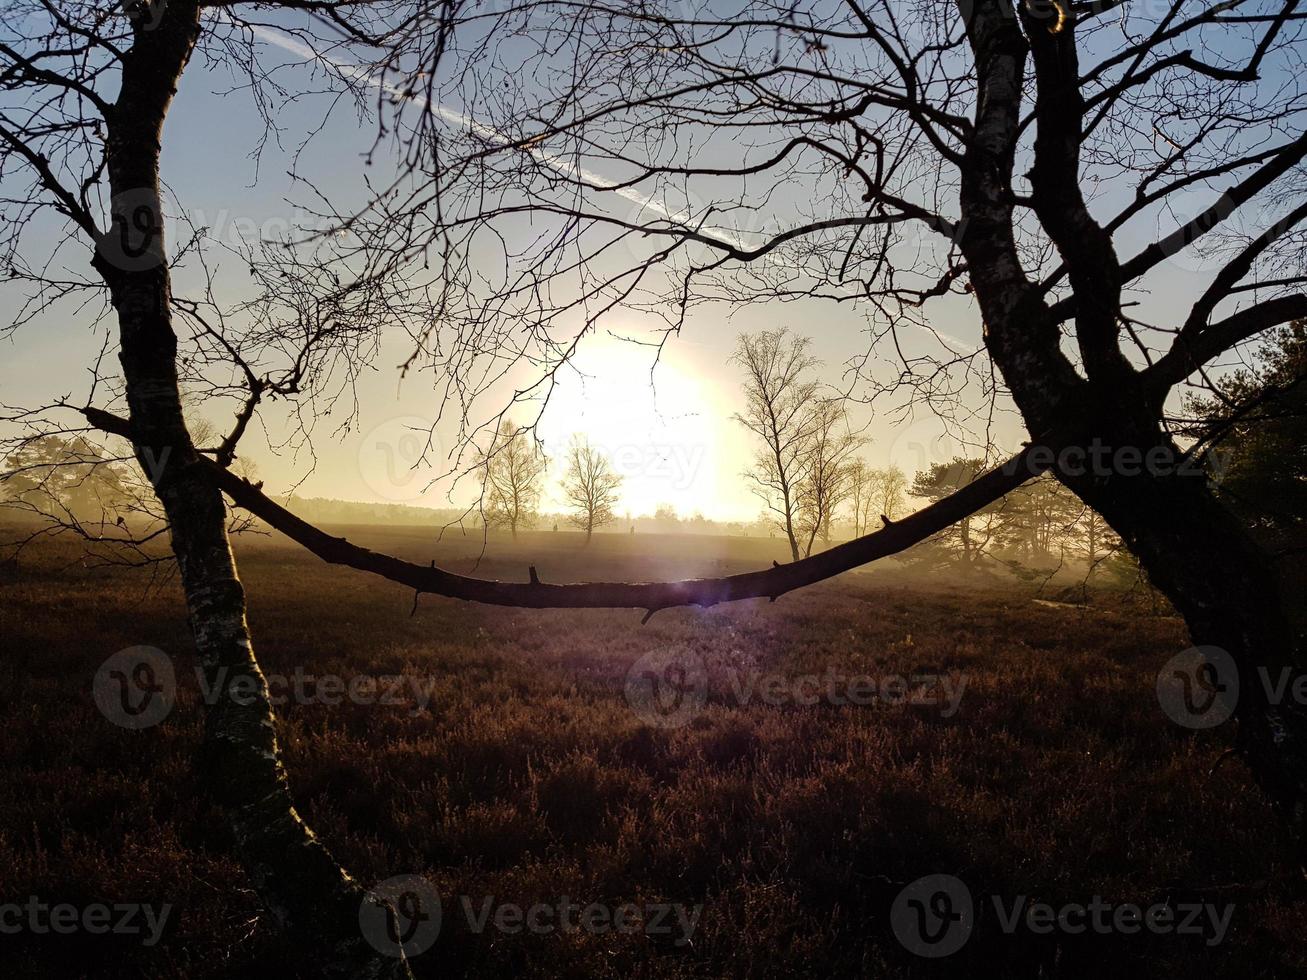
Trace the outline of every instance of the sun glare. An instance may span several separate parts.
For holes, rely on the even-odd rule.
[[[715,385],[705,377],[688,374],[671,357],[664,357],[650,377],[654,349],[600,334],[583,345],[574,370],[566,371],[552,394],[538,430],[551,457],[561,460],[573,435],[584,436],[610,458],[623,479],[619,514],[652,514],[660,504],[672,504],[683,518],[699,511],[718,518],[739,517],[746,508],[744,497],[719,484],[722,472],[731,472],[733,467],[720,465],[729,445],[730,412]],[[724,501],[733,507],[733,513],[718,513]],[[550,488],[557,498],[556,483]]]

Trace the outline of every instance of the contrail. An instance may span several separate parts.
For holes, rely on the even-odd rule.
[[[262,25],[251,25],[250,30],[266,42],[307,61],[323,62],[345,75],[388,94],[428,109],[449,124],[462,128],[501,146],[509,146],[515,142],[503,133],[469,115],[388,82],[360,67],[332,58],[285,34]],[[677,227],[690,230],[690,214],[683,212],[674,213],[656,199],[631,187],[618,187],[617,182],[537,147],[519,147],[538,161],[561,175],[581,181],[599,190],[613,191],[622,198],[656,213]],[[728,229],[713,227],[711,233],[722,245],[744,251],[750,250],[754,245]],[[978,353],[982,349],[936,329],[913,323],[914,327],[932,336],[937,342],[945,340],[972,353]],[[706,234],[704,229],[693,229],[699,234]]]
[[[399,99],[403,99],[433,112],[442,119],[501,146],[508,146],[514,142],[505,134],[464,113],[392,84],[360,67],[343,62],[314,50],[309,46],[276,30],[260,25],[251,25],[250,30],[266,42],[309,61],[318,61],[328,64],[341,73]],[[520,147],[538,161],[561,175],[579,180],[599,190],[611,190],[624,199],[655,212],[673,224],[688,228],[689,214],[672,212],[657,200],[630,187],[619,187],[617,182],[537,147]],[[726,245],[743,250],[751,247],[737,236],[723,229],[715,228],[712,232]]]

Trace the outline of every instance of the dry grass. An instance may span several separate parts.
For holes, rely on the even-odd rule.
[[[1294,976],[1304,965],[1304,909],[1278,823],[1237,763],[1208,774],[1226,744],[1226,733],[1192,733],[1168,723],[1153,697],[1157,668],[1186,644],[1181,624],[1112,598],[1093,610],[1036,605],[1025,592],[931,580],[906,583],[897,570],[852,575],[772,603],[662,612],[641,628],[638,613],[492,610],[424,596],[411,618],[412,595],[358,573],[325,567],[286,544],[264,539],[240,546],[257,652],[268,673],[405,674],[434,684],[433,706],[290,703],[280,709],[280,734],[299,809],[346,866],[368,883],[401,873],[426,875],[447,898],[440,941],[414,964],[419,977],[1154,976]],[[144,949],[137,937],[0,935],[0,975],[188,977],[314,974],[278,941],[228,851],[228,839],[193,770],[201,735],[201,703],[182,605],[174,585],[150,593],[140,573],[64,567],[71,553],[27,554],[17,580],[0,585],[0,754],[0,901],[171,903],[176,907],[161,943]],[[1052,902],[1234,901],[1231,934],[1213,949],[1191,936],[1002,933],[989,908],[965,949],[943,962],[918,959],[897,944],[887,912],[902,884],[934,871],[959,875],[977,895],[1028,896]],[[481,573],[522,578],[532,560],[545,580],[731,572],[778,557],[773,541],[601,536],[583,553],[577,535],[543,533],[494,544]],[[471,933],[451,896],[514,901],[676,902],[704,907],[691,944],[642,935]],[[949,671],[968,680],[959,711],[949,719],[926,705],[737,704],[729,683],[735,668],[794,677],[832,669],[847,676]],[[109,725],[91,702],[91,677],[108,653],[142,643],[172,654],[182,681],[177,708],[161,726],[137,733]],[[690,647],[708,663],[712,687],[706,711],[682,729],[647,727],[622,696],[627,669],[639,656],[666,645]],[[361,543],[470,569],[479,543],[398,530],[354,530]]]

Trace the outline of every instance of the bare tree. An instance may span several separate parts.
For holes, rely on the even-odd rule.
[[[885,522],[896,520],[905,505],[904,496],[908,486],[907,476],[897,467],[892,465],[887,468],[874,470],[871,473],[869,498],[875,509],[875,513]]]
[[[574,512],[568,518],[572,524],[585,530],[587,545],[595,529],[611,523],[615,517],[614,511],[622,478],[614,469],[610,460],[584,437],[573,437],[568,450],[567,469],[563,485],[564,495]]]
[[[904,504],[903,494],[907,489],[907,477],[898,466],[890,466],[886,469],[871,469],[864,460],[855,460],[850,467],[850,490],[848,494],[853,520],[853,534],[863,534],[879,524],[888,524],[901,514]]]
[[[434,1],[174,0],[116,8],[67,0],[10,0],[0,11],[0,176],[5,180],[0,245],[10,282],[30,290],[16,327],[57,305],[110,317],[120,373],[106,360],[84,400],[38,407],[65,434],[88,425],[128,441],[167,518],[201,662],[218,697],[208,709],[209,787],[227,812],[242,859],[274,917],[311,938],[337,973],[403,975],[405,963],[377,957],[356,937],[360,891],[293,810],[226,530],[223,495],[327,560],[380,574],[415,590],[503,605],[660,608],[783,593],[902,549],[976,512],[1047,469],[1106,519],[1185,618],[1194,642],[1226,648],[1242,676],[1237,748],[1301,841],[1307,838],[1307,708],[1272,701],[1259,673],[1301,675],[1305,650],[1292,622],[1286,555],[1270,553],[1218,497],[1170,429],[1177,385],[1203,386],[1262,333],[1306,313],[1302,18],[1293,0],[1163,4],[821,2],[781,12],[762,2],[685,18],[645,6],[535,0],[491,8]],[[778,568],[696,582],[555,584],[480,580],[365,550],[298,519],[230,469],[243,436],[271,399],[311,407],[296,419],[318,419],[374,355],[382,326],[401,324],[465,431],[500,415],[479,408],[510,370],[534,373],[512,398],[543,407],[558,370],[598,319],[626,306],[665,318],[664,342],[696,304],[825,300],[866,310],[871,354],[854,366],[866,400],[927,405],[940,415],[989,423],[1011,405],[1024,421],[1031,444],[1008,461],[878,532]],[[377,160],[393,149],[397,164],[358,207],[318,206],[328,232],[246,251],[255,298],[220,307],[217,290],[174,296],[173,267],[207,247],[201,234],[165,241],[160,166],[165,117],[193,53],[243,76],[264,118],[320,86],[339,105],[374,114]],[[288,46],[308,51],[315,77],[299,90],[265,67],[270,26],[257,18],[268,7],[285,16]],[[196,446],[182,414],[181,386],[231,405],[232,424],[217,446]],[[1180,253],[1203,262],[1206,286],[1183,309],[1157,273]],[[939,330],[931,316],[947,309],[950,325],[971,319],[977,346]],[[59,261],[31,257],[53,226]],[[795,558],[792,498],[780,502]],[[41,423],[26,409],[8,415],[27,428]]]
[[[525,211],[558,232],[505,272],[492,300],[468,301],[469,318],[503,324],[542,294],[555,297],[531,319],[559,325],[622,304],[658,310],[676,332],[693,306],[826,300],[865,309],[872,355],[855,362],[868,400],[924,405],[955,420],[976,419],[979,455],[993,460],[989,424],[1010,407],[1019,412],[1038,461],[1106,519],[1185,618],[1194,642],[1225,648],[1241,673],[1238,749],[1301,839],[1307,840],[1307,707],[1269,701],[1258,671],[1298,675],[1305,657],[1286,598],[1287,555],[1270,554],[1217,496],[1171,429],[1179,385],[1205,385],[1262,333],[1307,313],[1303,241],[1307,204],[1303,18],[1294,0],[1162,4],[965,2],[931,5],[889,0],[820,2],[784,12],[762,2],[687,15],[599,2],[584,6],[605,25],[598,31],[570,5],[537,0],[501,16],[494,103],[482,121],[505,136],[502,148],[470,147],[440,183],[441,234],[472,238],[517,224]],[[1179,255],[1202,271],[1204,285],[1182,303],[1162,270]],[[945,316],[954,329],[968,321],[974,344],[940,328]],[[597,271],[592,258],[623,255]]]
[[[849,491],[848,496],[855,536],[866,533],[868,529],[881,523],[887,524],[897,518],[905,506],[905,493],[908,487],[907,476],[896,466],[880,469],[868,467],[863,459],[857,459],[849,466]]]
[[[160,170],[164,124],[183,73],[194,54],[247,81],[254,108],[272,132],[274,106],[294,99],[275,78],[267,57],[262,10],[303,11],[286,29],[298,44],[364,59],[367,72],[438,62],[446,39],[444,2],[213,2],[186,0],[118,5],[58,0],[11,0],[0,9],[0,250],[10,287],[27,288],[6,334],[40,317],[77,314],[93,325],[108,317],[115,329],[105,337],[105,356],[93,363],[84,419],[99,418],[130,442],[130,454],[148,479],[178,565],[200,663],[214,696],[206,706],[204,786],[226,813],[239,855],[272,918],[292,930],[311,970],[327,975],[407,976],[405,958],[385,956],[366,942],[358,926],[361,905],[374,901],[342,870],[294,810],[281,762],[274,716],[245,615],[245,597],[228,540],[227,510],[214,472],[232,475],[239,443],[267,400],[304,401],[303,425],[327,413],[371,351],[384,323],[432,307],[402,298],[414,283],[371,243],[332,234],[253,244],[236,257],[249,276],[239,302],[220,307],[212,279],[191,296],[173,294],[173,271],[188,255],[203,269],[212,244],[200,229],[168,241]],[[310,84],[346,104],[367,107],[377,91],[353,67],[323,60]],[[231,426],[214,445],[198,441],[183,412],[183,391],[232,411]],[[79,427],[61,417],[65,402],[6,412],[24,440],[35,430],[65,436]],[[120,427],[95,412],[107,406],[127,413]],[[328,227],[347,226],[348,214],[330,214]]]
[[[740,335],[733,360],[744,369],[746,409],[734,417],[763,443],[752,468],[745,474],[780,530],[787,536],[793,561],[800,559],[799,484],[809,451],[814,421],[813,410],[820,386],[807,375],[818,363],[810,352],[811,341],[782,330]]]
[[[799,473],[796,488],[797,518],[796,526],[805,556],[810,554],[817,536],[829,545],[831,520],[850,492],[851,457],[866,441],[850,430],[844,399],[826,397],[817,399],[811,406],[808,414],[807,433],[800,443]]]
[[[519,528],[533,527],[539,518],[538,508],[548,461],[531,440],[506,418],[500,424],[482,462],[484,497],[483,509],[487,526],[507,526],[515,540]]]
[[[854,537],[860,536],[867,525],[867,516],[871,510],[873,495],[872,482],[874,471],[862,458],[850,462],[848,473],[848,498],[851,521]]]

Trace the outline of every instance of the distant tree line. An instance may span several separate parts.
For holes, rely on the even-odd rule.
[[[911,554],[912,560],[929,563],[949,563],[970,571],[988,565],[1005,565],[1012,571],[1050,569],[1074,564],[1088,567],[1087,579],[1108,571],[1114,580],[1138,575],[1133,561],[1124,550],[1120,538],[1109,529],[1100,515],[1085,505],[1053,477],[1046,475],[1030,482],[920,544]],[[927,503],[944,498],[988,469],[982,459],[960,458],[937,463],[916,474],[910,489],[911,495]]]
[[[735,418],[757,437],[759,448],[747,477],[765,507],[753,522],[716,522],[698,513],[682,518],[671,503],[660,504],[653,515],[625,518],[628,527],[657,532],[782,535],[795,559],[811,553],[816,542],[864,535],[908,513],[912,500],[925,504],[944,498],[986,470],[984,459],[957,457],[908,476],[897,467],[873,468],[857,454],[868,443],[850,424],[843,401],[810,376],[817,366],[808,340],[781,330],[740,336],[734,359],[745,369],[746,408]],[[1266,534],[1297,541],[1307,536],[1307,389],[1300,381],[1307,371],[1307,322],[1299,321],[1271,334],[1252,365],[1229,374],[1215,396],[1187,399],[1181,424],[1210,471],[1218,492]],[[1135,564],[1101,516],[1049,476],[1031,482],[924,542],[909,553],[913,561],[972,569],[988,565],[1039,569],[1074,563],[1116,578],[1137,573]],[[135,461],[112,458],[81,435],[32,438],[5,458],[0,477],[0,497],[9,512],[53,517],[90,537],[138,518],[155,519],[140,506],[141,475]],[[610,459],[581,435],[573,438],[562,461],[563,515],[547,514],[540,509],[551,461],[526,433],[505,419],[481,458],[483,504],[471,523],[517,531],[563,520],[591,535],[616,521],[621,479]],[[449,523],[467,519],[466,510],[291,496],[287,506],[307,519],[329,523]],[[253,467],[241,461],[242,474],[253,477]],[[192,429],[206,434],[202,419]]]

